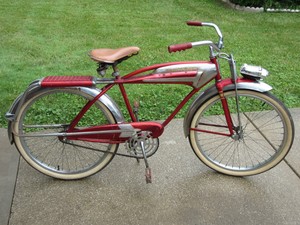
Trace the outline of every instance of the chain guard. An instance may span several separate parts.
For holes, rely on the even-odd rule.
[[[143,131],[135,133],[127,142],[126,140],[125,146],[129,154],[135,157],[135,158],[144,159],[140,143],[143,141],[144,143],[144,145],[146,157],[149,157],[153,155],[157,150],[159,146],[159,139],[157,138],[152,138],[151,133],[152,132],[144,131]]]

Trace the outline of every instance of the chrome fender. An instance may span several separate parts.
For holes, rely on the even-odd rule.
[[[23,103],[25,102],[33,96],[37,94],[41,91],[43,91],[47,88],[42,88],[40,85],[40,80],[36,80],[29,85],[26,91],[17,97],[6,114],[6,118],[8,121],[8,128],[7,130],[10,143],[12,144],[14,143],[13,132],[13,128],[15,121],[16,118]],[[102,95],[98,100],[99,101],[103,104],[110,110],[113,115],[116,122],[119,123],[123,123],[125,120],[123,115],[121,111],[118,106],[110,96],[106,94]],[[81,91],[84,96],[89,96],[96,97],[101,91],[101,90],[94,87],[82,87],[76,86],[74,87],[67,87],[65,88],[72,89],[77,89]]]
[[[183,127],[184,129],[184,134],[186,138],[188,136],[190,132],[189,128],[194,115],[200,106],[205,103],[208,99],[218,94],[218,91],[215,85],[213,85],[198,95],[189,108],[184,119]],[[266,92],[272,90],[271,86],[261,81],[251,80],[252,81],[246,80],[248,81],[239,81],[239,83],[237,83],[237,89],[240,90],[251,90],[259,92]],[[223,86],[223,91],[235,90],[235,85],[231,82],[230,84]]]

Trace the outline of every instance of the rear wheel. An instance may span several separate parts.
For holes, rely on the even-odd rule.
[[[118,144],[109,144],[72,140],[68,140],[52,134],[65,132],[73,119],[87,102],[94,97],[85,93],[76,88],[66,88],[58,89],[43,89],[29,98],[21,107],[16,120],[15,129],[19,135],[14,135],[15,143],[20,153],[27,162],[33,167],[39,171],[49,176],[61,179],[80,179],[91,175],[102,169],[109,164],[118,148]],[[116,122],[112,114],[101,102],[97,101],[88,111],[78,124],[76,128],[80,129],[89,126],[105,124],[111,124]],[[100,152],[99,150],[106,152]]]
[[[238,90],[240,110],[241,130],[238,129],[238,119],[236,107],[235,91],[228,91],[224,93],[227,100],[234,126],[235,134],[230,136],[228,129],[219,95],[217,94],[203,103],[195,113],[191,122],[189,140],[194,151],[201,161],[211,168],[219,172],[236,176],[244,176],[257,174],[269,170],[280,162],[287,154],[292,144],[294,135],[294,126],[289,112],[279,100],[269,93],[261,93],[250,90]]]

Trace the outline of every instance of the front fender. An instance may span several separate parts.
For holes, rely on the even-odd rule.
[[[6,118],[8,121],[8,137],[11,144],[15,143],[14,142],[13,133],[13,128],[15,121],[17,115],[18,115],[20,108],[24,102],[25,102],[33,96],[37,94],[41,91],[46,90],[40,86],[40,80],[37,80],[30,85],[25,92],[16,98],[9,110],[6,114]],[[98,101],[99,101],[105,105],[113,115],[117,123],[123,123],[125,120],[123,115],[118,106],[109,95],[105,94],[99,98]],[[66,87],[69,89],[80,89],[83,95],[95,97],[101,92],[101,90],[93,87],[79,87],[75,86],[77,87]]]
[[[190,129],[189,129],[193,116],[201,105],[207,101],[210,98],[218,94],[218,90],[214,84],[207,89],[203,92],[199,94],[190,106],[184,119],[183,128],[184,126],[184,134],[186,138],[189,135]],[[237,89],[242,90],[251,90],[259,92],[266,92],[272,90],[271,86],[261,81],[256,80],[240,79],[239,78],[237,85]],[[235,90],[235,86],[232,82],[231,79],[226,79],[217,84],[220,85],[223,89],[223,91]]]

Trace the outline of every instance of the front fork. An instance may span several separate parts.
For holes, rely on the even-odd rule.
[[[234,127],[230,112],[230,109],[229,109],[227,100],[224,95],[223,89],[222,87],[218,87],[221,85],[217,85],[217,87],[219,94],[222,105],[224,112],[225,117],[227,124],[230,135],[231,136],[235,135],[234,134]]]
[[[220,98],[224,112],[225,117],[230,135],[234,138],[236,135],[239,139],[242,135],[242,130],[240,113],[239,98],[237,86],[237,82],[238,78],[236,68],[236,64],[232,54],[227,58],[228,61],[231,73],[231,78],[233,85],[234,83],[235,97],[236,109],[238,124],[234,125],[231,115],[227,100],[224,95],[223,86],[220,82],[217,81],[216,85]]]

